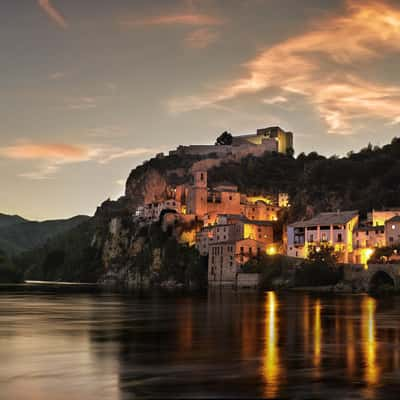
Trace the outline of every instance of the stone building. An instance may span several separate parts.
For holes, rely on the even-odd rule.
[[[357,211],[338,211],[336,212],[324,212],[309,220],[297,222],[288,226],[287,231],[287,255],[293,257],[306,258],[310,247],[317,247],[324,244],[328,244],[334,247],[335,251],[340,255],[339,261],[347,263],[353,251],[353,230],[358,224],[359,217]]]
[[[383,210],[379,211],[375,210],[372,210],[372,212],[368,213],[367,219],[367,223],[373,226],[384,226],[387,220],[388,220],[396,216],[400,216],[400,209],[391,209],[387,210]]]
[[[180,146],[175,150],[168,153],[171,155],[197,155],[204,156],[213,155],[219,157],[229,157],[233,159],[239,159],[248,155],[260,156],[265,152],[277,152],[285,154],[289,151],[293,149],[293,133],[285,131],[278,126],[258,129],[255,134],[233,136],[231,145],[200,145]]]
[[[385,227],[386,245],[388,246],[399,245],[400,243],[400,214],[399,216],[395,216],[389,219],[385,222]]]
[[[245,263],[251,258],[266,252],[266,244],[252,239],[243,239],[243,240],[219,243],[214,243],[209,246],[208,282],[212,286],[233,286],[236,282],[236,278],[239,271],[239,267]]]
[[[385,233],[385,226],[375,226],[367,225],[365,226],[359,226],[354,229],[353,234],[353,252],[352,261],[357,264],[366,264],[372,255],[375,248],[385,246],[386,242]]]

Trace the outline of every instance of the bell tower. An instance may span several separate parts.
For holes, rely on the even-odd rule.
[[[198,172],[194,172],[194,187],[197,188],[207,188],[207,171],[196,171]]]
[[[193,175],[193,184],[189,191],[189,195],[188,210],[189,214],[194,214],[201,218],[207,213],[207,171],[196,171]]]

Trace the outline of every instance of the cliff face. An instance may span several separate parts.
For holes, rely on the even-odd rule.
[[[207,265],[200,266],[200,258],[196,250],[180,244],[180,237],[186,233],[192,231],[194,227],[168,222],[167,216],[162,223],[149,226],[138,223],[133,217],[137,207],[146,203],[166,199],[171,185],[185,182],[189,179],[191,167],[199,161],[198,157],[167,157],[163,159],[153,159],[133,170],[127,180],[125,196],[117,201],[106,201],[97,209],[96,216],[98,228],[92,244],[101,250],[101,261],[105,272],[101,278],[102,282],[107,285],[132,288],[158,286],[200,286],[204,284],[207,272]],[[209,165],[214,166],[215,162]]]
[[[195,249],[179,244],[174,231],[159,224],[154,224],[150,226],[139,225],[125,217],[113,217],[108,224],[108,229],[103,237],[102,260],[105,272],[100,281],[107,286],[122,288],[144,288],[165,286],[170,287],[187,287],[196,288],[203,287],[206,283],[207,265],[199,256]]]
[[[149,168],[142,174],[136,174],[132,173],[128,179],[126,185],[126,197],[128,201],[128,208],[133,211],[138,206],[145,203],[149,203],[154,201],[161,200],[166,197],[167,187],[168,185],[166,175],[162,175],[160,172],[153,168]]]

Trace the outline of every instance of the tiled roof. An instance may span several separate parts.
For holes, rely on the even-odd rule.
[[[328,212],[320,213],[315,217],[311,219],[304,221],[299,221],[290,225],[292,227],[307,227],[319,225],[340,225],[345,224],[358,215],[358,211],[348,211]]]
[[[371,231],[380,230],[384,230],[384,226],[358,226],[358,227],[353,230],[356,231]]]

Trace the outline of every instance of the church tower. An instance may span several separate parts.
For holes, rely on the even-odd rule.
[[[188,212],[190,214],[194,214],[201,218],[207,213],[207,171],[198,171],[193,173],[194,182],[189,191]]]

